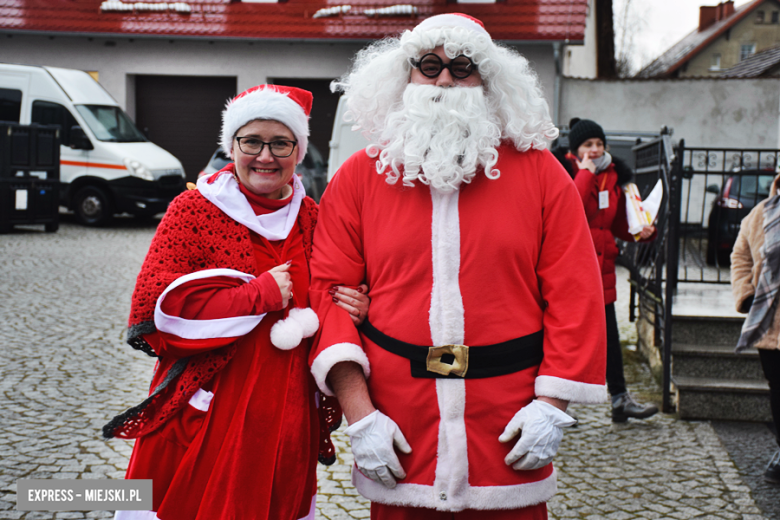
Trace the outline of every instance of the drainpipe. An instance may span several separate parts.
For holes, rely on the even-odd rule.
[[[561,42],[553,42],[554,60],[555,67],[554,88],[553,113],[553,122],[556,127],[559,127],[560,108],[561,86],[562,67],[561,60],[562,53],[561,52]]]

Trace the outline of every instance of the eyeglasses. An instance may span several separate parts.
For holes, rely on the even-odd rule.
[[[269,142],[265,142],[253,136],[245,136],[241,137],[237,136],[235,138],[242,153],[249,155],[258,155],[262,153],[264,146],[268,146],[270,153],[277,158],[285,158],[291,156],[297,144],[297,141],[285,140],[277,140]]]
[[[441,58],[437,54],[430,53],[425,55],[418,61],[411,61],[412,66],[419,69],[424,76],[430,78],[435,78],[439,76],[443,69],[448,69],[451,75],[457,79],[464,79],[470,76],[473,72],[477,70],[477,65],[473,63],[471,59],[464,55],[460,55],[454,58],[449,64],[444,64]]]

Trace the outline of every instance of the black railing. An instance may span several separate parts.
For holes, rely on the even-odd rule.
[[[659,350],[663,366],[662,385],[664,412],[674,412],[671,390],[672,304],[680,282],[730,284],[729,257],[738,234],[741,221],[757,203],[766,198],[778,168],[780,150],[705,148],[686,148],[683,139],[674,149],[670,136],[663,132],[656,140],[635,146],[635,181],[644,200],[658,181],[662,182],[664,194],[656,225],[658,232],[657,239],[650,243],[624,243],[621,261],[631,273],[630,320],[646,320],[653,329],[653,343]]]
[[[645,243],[622,243],[621,263],[629,269],[631,275],[630,320],[645,320],[653,329],[654,343],[660,350],[663,365],[662,386],[664,411],[668,413],[674,409],[671,397],[671,298],[668,283],[665,287],[665,267],[674,262],[669,245],[675,242],[676,221],[672,207],[674,160],[671,137],[665,129],[655,140],[633,146],[635,158],[635,182],[643,199],[647,197],[659,181],[663,188],[663,197],[656,220],[657,236],[654,241]],[[636,313],[637,306],[640,312]]]
[[[679,161],[680,174],[679,179],[679,265],[675,278],[675,282],[730,284],[729,257],[738,234],[741,221],[757,203],[766,198],[778,165],[778,150],[707,148],[686,148],[682,139],[676,150]]]

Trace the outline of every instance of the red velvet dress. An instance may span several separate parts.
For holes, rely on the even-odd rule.
[[[237,342],[236,352],[228,364],[195,395],[188,405],[157,430],[136,440],[126,479],[154,479],[154,512],[123,513],[119,518],[200,519],[285,519],[313,518],[316,493],[316,469],[319,423],[315,400],[316,386],[308,370],[309,339],[292,350],[279,350],[270,343],[270,327],[286,315],[278,286],[267,270],[290,260],[296,307],[308,307],[309,274],[301,232],[296,222],[286,240],[271,242],[254,232],[250,234],[257,271],[264,274],[247,282],[215,274],[186,282],[164,295],[159,308],[165,315],[184,320],[194,328],[239,317],[267,315],[245,336],[191,339],[160,331],[143,336],[167,362]],[[276,201],[254,199],[247,197],[256,215],[274,211]],[[209,392],[214,393],[209,405],[197,400]],[[159,370],[152,384],[153,389],[163,376]],[[163,223],[157,233],[166,232]]]

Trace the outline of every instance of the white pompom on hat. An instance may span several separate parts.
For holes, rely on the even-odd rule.
[[[272,326],[270,334],[271,341],[274,346],[282,350],[291,350],[300,344],[303,338],[307,338],[313,336],[319,328],[319,321],[315,312],[310,308],[292,308],[287,318],[278,321]]]
[[[461,27],[487,37],[490,41],[491,38],[481,21],[469,15],[461,13],[446,13],[429,17],[418,24],[413,30],[413,32],[420,32],[435,28],[450,27]]]
[[[297,164],[302,161],[307,151],[309,131],[308,122],[312,107],[313,97],[311,92],[298,88],[279,85],[258,85],[239,94],[227,103],[222,115],[222,126],[220,143],[223,151],[231,157],[233,139],[239,129],[248,123],[255,120],[275,120],[288,127],[297,141]]]

